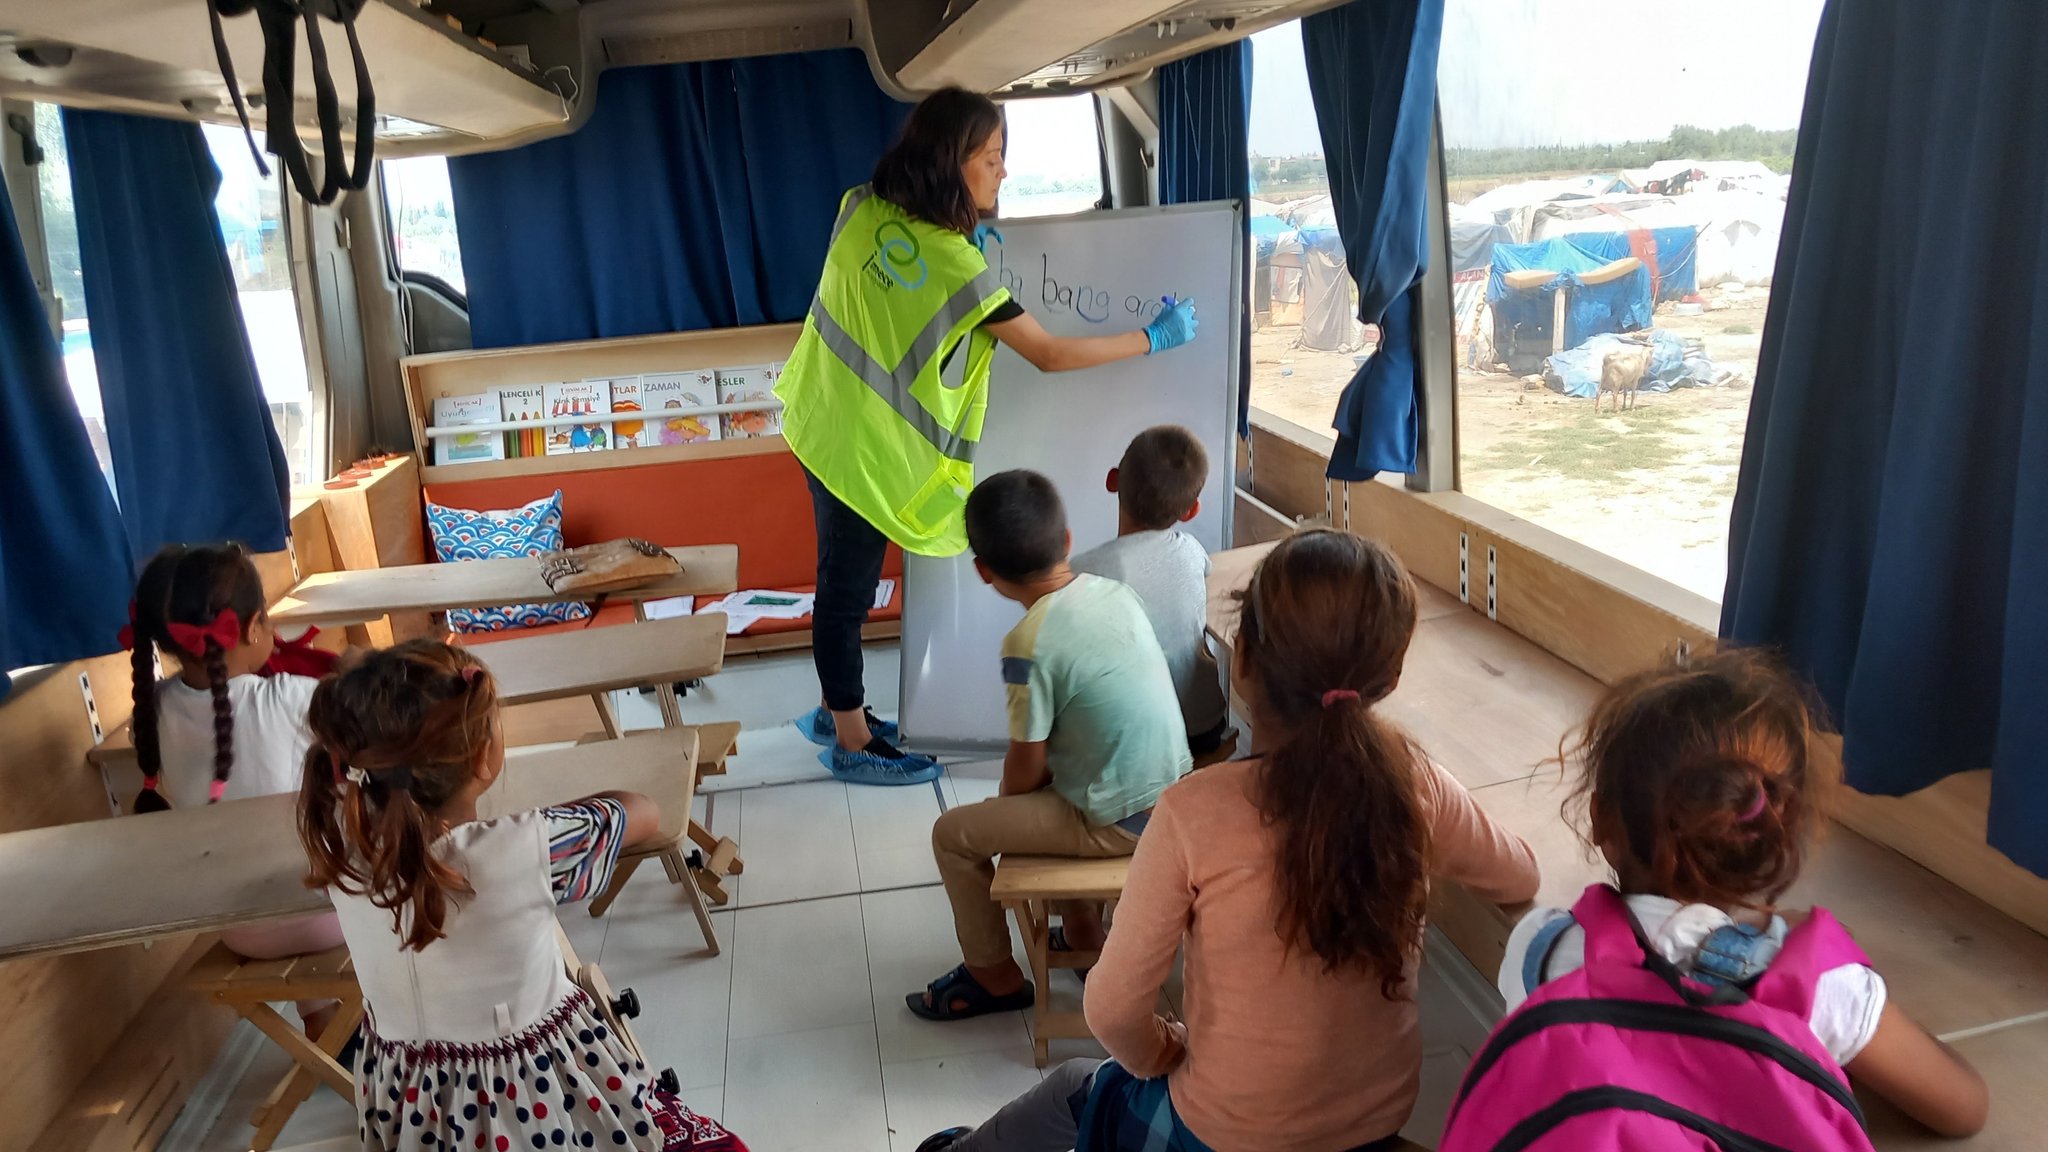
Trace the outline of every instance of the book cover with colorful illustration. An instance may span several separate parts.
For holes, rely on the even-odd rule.
[[[498,395],[494,391],[467,395],[436,397],[433,406],[433,426],[437,428],[496,423],[499,419]],[[503,459],[505,446],[502,434],[496,431],[434,438],[434,457],[436,465],[445,465]]]
[[[780,375],[781,364],[763,364],[743,367],[719,369],[716,374],[719,404],[774,402],[773,389]],[[755,438],[779,435],[783,426],[779,406],[758,411],[729,412],[723,415],[724,430],[726,438]]]
[[[610,414],[610,380],[602,379],[546,385],[545,399],[548,419],[558,419]],[[608,450],[612,433],[607,423],[562,423],[547,427],[546,454],[554,455]]]
[[[641,379],[641,398],[644,411],[650,413],[650,443],[669,445],[718,440],[722,438],[721,423],[716,414],[691,414],[689,410],[718,404],[715,374],[710,372],[649,373]],[[673,415],[662,415],[672,410],[682,410]]]
[[[638,376],[613,378],[610,382],[611,409],[613,413],[643,411],[642,398],[643,378]],[[615,450],[651,446],[654,442],[645,423],[640,421],[616,422],[612,425],[612,445]]]
[[[539,384],[503,387],[498,390],[500,418],[505,421],[541,420],[546,414],[545,386]],[[511,430],[505,434],[507,456],[514,458],[540,457],[546,454],[546,430],[539,427]]]

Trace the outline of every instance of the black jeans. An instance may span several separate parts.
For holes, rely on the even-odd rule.
[[[816,591],[813,616],[813,654],[826,708],[833,711],[855,711],[864,706],[862,627],[874,603],[888,542],[886,536],[835,496],[806,470],[813,503],[817,546]]]

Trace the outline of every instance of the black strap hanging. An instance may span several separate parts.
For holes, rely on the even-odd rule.
[[[269,168],[255,142],[248,112],[235,75],[221,20],[255,12],[264,37],[263,89],[265,98],[267,147],[280,158],[301,196],[318,206],[331,203],[340,191],[365,188],[371,173],[374,146],[375,104],[371,81],[354,22],[366,0],[207,0],[214,44],[220,69],[260,170],[267,176]],[[341,24],[347,34],[353,58],[356,86],[356,136],[352,168],[344,148],[340,107],[318,21],[322,15]],[[294,121],[296,44],[295,25],[303,23],[314,80],[316,114],[321,133],[323,176],[317,188]]]

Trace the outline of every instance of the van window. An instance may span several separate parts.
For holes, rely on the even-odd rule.
[[[1715,5],[1642,5],[1613,0],[1448,0],[1438,71],[1455,309],[1460,487],[1467,493],[1712,599],[1725,585],[1727,531],[1820,0],[1737,0]],[[1642,384],[1627,411],[1594,400],[1606,351],[1637,349],[1623,338],[1651,341],[1652,364],[1676,381]],[[1644,271],[1567,292],[1565,336],[1556,340],[1554,294],[1504,283],[1507,270],[1526,280],[1566,267],[1593,278],[1632,258]],[[1625,27],[1629,50],[1588,54],[1588,44]]]
[[[1249,134],[1253,261],[1252,405],[1319,432],[1330,429],[1340,393],[1376,344],[1376,330],[1357,322],[1357,293],[1335,225],[1317,115],[1308,85],[1299,21],[1292,21],[1252,34],[1253,78]]]
[[[381,164],[388,219],[401,272],[429,274],[463,294],[467,293],[446,158],[439,155],[386,159]]]
[[[1092,95],[1078,94],[1058,97],[1013,100],[1004,105],[1008,129],[1006,164],[1008,175],[1000,194],[999,214],[1011,218],[1067,214],[1090,210],[1103,196],[1101,148],[1096,105]]]
[[[223,180],[214,203],[259,381],[285,451],[293,485],[318,480],[311,430],[312,407],[309,380],[284,231],[279,176],[262,177],[240,130],[205,124],[201,129]],[[55,105],[36,105],[36,132],[45,157],[37,178],[53,289],[61,299],[63,360],[68,381],[104,475],[114,485],[99,382],[92,353],[90,323],[79,251],[78,227],[60,111]]]

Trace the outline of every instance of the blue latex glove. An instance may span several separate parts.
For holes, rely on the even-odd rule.
[[[1167,306],[1144,330],[1150,344],[1148,354],[1180,346],[1193,340],[1197,328],[1196,311],[1193,299],[1177,300],[1170,297],[1163,299]]]
[[[1000,232],[985,222],[977,225],[970,238],[977,249],[985,252],[988,240],[992,237],[997,244],[1002,244],[1004,240]]]

